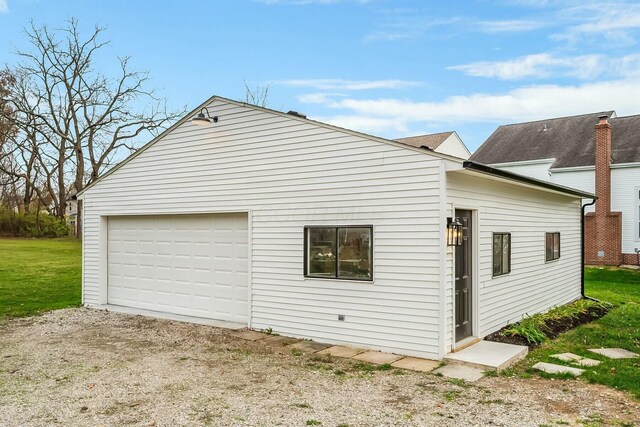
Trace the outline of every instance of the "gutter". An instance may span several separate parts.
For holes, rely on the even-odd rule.
[[[593,205],[596,203],[597,197],[593,198],[591,202],[587,204],[583,204],[581,208],[581,298],[593,301],[602,302],[594,298],[585,295],[585,258],[584,254],[585,244],[585,229],[584,225],[585,219],[585,208]]]

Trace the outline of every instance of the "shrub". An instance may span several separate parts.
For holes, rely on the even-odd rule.
[[[0,236],[9,237],[27,237],[36,238],[47,237],[51,238],[68,236],[70,232],[69,226],[64,219],[61,219],[45,212],[35,213],[17,213],[6,209],[0,208]]]

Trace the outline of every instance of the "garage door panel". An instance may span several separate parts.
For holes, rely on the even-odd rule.
[[[246,214],[226,214],[222,215],[192,215],[129,217],[109,217],[108,260],[108,302],[113,304],[178,314],[241,322],[248,322],[248,223]]]

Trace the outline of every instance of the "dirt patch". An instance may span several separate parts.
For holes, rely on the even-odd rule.
[[[550,339],[552,339],[563,333],[573,329],[581,325],[589,323],[602,317],[608,313],[609,308],[603,307],[590,307],[586,313],[580,313],[579,316],[566,318],[559,320],[547,320],[542,328],[546,336]],[[531,349],[537,348],[540,344],[531,343],[522,336],[518,335],[503,335],[503,331],[509,328],[509,325],[485,337],[484,340],[511,344],[527,346]]]
[[[472,384],[451,381],[436,375],[395,369],[381,370],[362,363],[340,358],[292,353],[290,349],[241,340],[231,330],[85,309],[68,309],[28,319],[13,319],[0,326],[0,425],[41,426],[48,425],[101,426],[207,426],[303,426],[313,419],[325,426],[473,426],[481,425],[524,426],[555,425],[562,422],[578,425],[584,420],[598,420],[601,426],[640,421],[640,404],[624,393],[578,380],[558,380],[488,377]]]

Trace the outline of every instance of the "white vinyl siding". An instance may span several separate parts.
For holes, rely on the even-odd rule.
[[[481,338],[528,314],[533,314],[580,298],[580,200],[573,198],[544,192],[483,178],[477,175],[471,176],[459,173],[449,173],[447,177],[447,190],[451,209],[476,209],[477,251],[478,268],[473,290],[477,293],[477,333]],[[492,232],[511,232],[511,264],[510,273],[499,277],[492,277]],[[562,257],[552,263],[545,263],[545,233],[549,228],[562,231]],[[453,294],[453,283],[448,282],[446,294]],[[446,326],[451,329],[451,318]]]
[[[493,165],[496,167],[503,170],[545,181],[551,181],[549,170],[554,160],[550,160],[549,162],[542,162],[518,164],[503,164]]]
[[[640,248],[640,239],[638,232],[637,192],[635,190],[640,182],[640,165],[636,167],[617,167],[612,164],[611,177],[611,210],[615,212],[622,212],[622,252],[628,254],[635,254],[635,248]],[[579,171],[552,172],[552,182],[594,193],[595,186],[594,170],[583,170]],[[587,207],[586,212],[593,212],[594,206]]]
[[[255,329],[268,328],[285,335],[304,337],[323,342],[342,343],[431,358],[439,358],[439,264],[440,260],[439,159],[424,153],[256,109],[216,100],[207,108],[220,118],[219,123],[201,127],[184,123],[83,194],[85,204],[83,297],[86,304],[102,304],[106,302],[101,242],[104,238],[105,217],[116,215],[177,214],[227,212],[250,212],[250,271],[251,301],[250,326]],[[305,278],[303,274],[303,234],[305,225],[373,225],[373,282]],[[338,321],[338,315],[345,315],[345,321]]]

